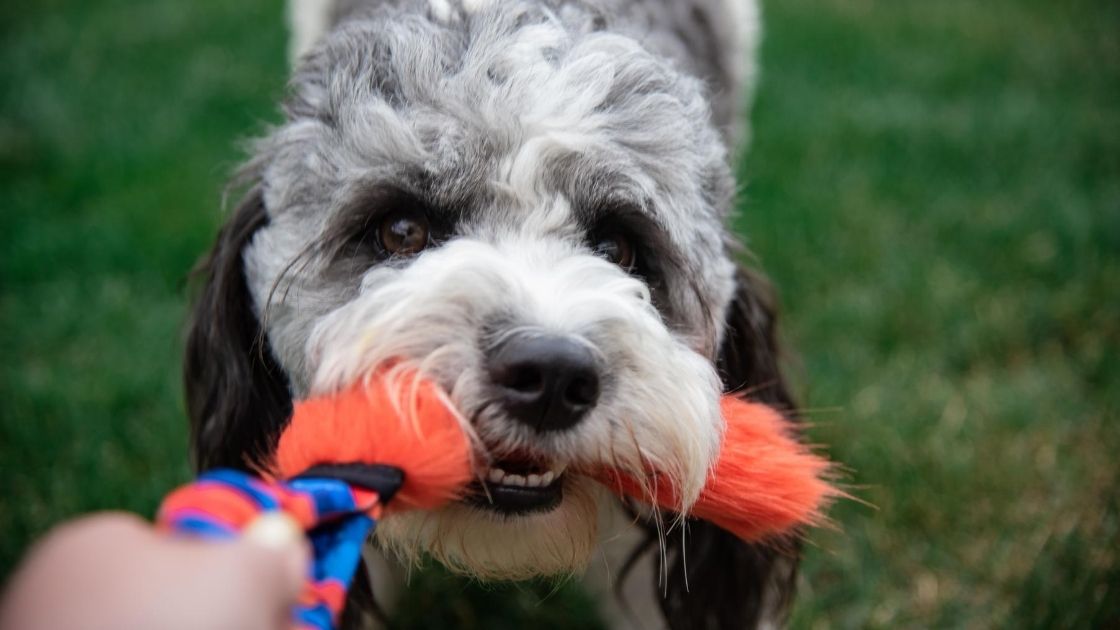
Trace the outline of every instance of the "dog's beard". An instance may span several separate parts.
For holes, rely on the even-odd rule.
[[[308,354],[314,367],[313,393],[333,392],[385,363],[417,369],[446,389],[476,447],[475,464],[480,481],[486,479],[490,463],[510,453],[532,453],[537,460],[567,465],[560,504],[546,511],[504,515],[468,502],[455,503],[433,512],[405,514],[385,519],[376,533],[384,546],[410,561],[429,553],[451,569],[489,579],[568,573],[580,570],[588,561],[597,537],[597,497],[607,495],[586,473],[608,466],[642,479],[655,469],[679,491],[683,510],[697,498],[716,455],[722,428],[718,404],[720,385],[711,363],[667,328],[651,302],[647,286],[617,267],[561,240],[509,236],[493,244],[463,237],[424,254],[404,269],[381,265],[365,274],[359,297],[319,320],[308,341]],[[508,417],[493,400],[484,362],[487,345],[511,330],[570,335],[587,343],[607,368],[599,403],[574,428],[541,433]]]
[[[597,542],[597,505],[603,489],[586,476],[565,479],[564,498],[558,506],[548,511],[516,515],[505,515],[463,503],[453,503],[433,512],[415,512],[392,515],[382,520],[376,532],[379,543],[388,551],[407,563],[417,563],[427,554],[452,570],[484,579],[524,579],[542,575],[556,575],[576,572],[585,566]]]

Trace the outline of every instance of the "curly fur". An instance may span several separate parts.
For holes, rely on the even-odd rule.
[[[752,84],[757,17],[751,1],[348,0],[294,0],[293,55],[299,57],[284,106],[286,120],[257,143],[240,179],[252,187],[200,270],[203,282],[188,343],[186,381],[197,465],[252,467],[267,457],[296,397],[336,390],[387,359],[401,360],[440,383],[480,438],[482,462],[525,448],[569,465],[563,503],[555,510],[521,517],[500,516],[465,504],[387,519],[377,532],[382,546],[407,560],[430,554],[457,571],[489,579],[576,572],[586,565],[598,543],[598,506],[607,499],[579,470],[604,463],[637,471],[652,460],[681,488],[683,512],[698,493],[716,452],[723,427],[718,404],[720,392],[748,388],[764,399],[793,408],[776,363],[773,310],[759,279],[736,271],[734,241],[724,227],[735,192],[726,146],[742,133],[740,96]],[[795,553],[744,543],[706,523],[691,522],[687,536],[662,537],[660,514],[648,514],[665,565],[658,599],[669,627],[740,628],[781,619],[796,566]],[[494,402],[483,364],[488,350],[512,332],[564,336],[587,346],[608,367],[598,404],[578,425],[564,432],[542,435],[514,422]],[[416,257],[381,259],[368,243],[379,216],[400,205],[422,208],[441,233],[437,243]],[[635,239],[640,265],[629,273],[594,255],[588,236],[607,225]]]

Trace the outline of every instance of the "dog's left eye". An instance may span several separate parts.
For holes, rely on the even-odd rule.
[[[634,268],[636,261],[635,249],[629,238],[618,232],[609,232],[593,238],[592,248],[595,254],[615,264],[629,272]]]
[[[395,210],[384,217],[380,226],[379,235],[381,247],[386,253],[391,255],[406,256],[415,255],[427,247],[430,242],[430,227],[428,219],[420,212],[405,210]]]

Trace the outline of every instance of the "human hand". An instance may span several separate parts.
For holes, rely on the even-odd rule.
[[[291,609],[301,590],[310,560],[310,551],[300,529],[291,521],[279,515],[265,516],[235,541],[202,541],[174,538],[160,533],[135,516],[117,513],[91,516],[58,527],[35,546],[13,576],[0,603],[0,629],[5,630],[277,630],[291,627]]]

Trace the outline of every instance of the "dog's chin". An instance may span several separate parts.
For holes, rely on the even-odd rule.
[[[490,487],[489,498],[481,485],[472,496],[434,511],[393,514],[380,521],[376,532],[378,544],[407,563],[416,564],[426,556],[441,562],[452,571],[485,580],[517,580],[535,577],[573,574],[584,569],[595,547],[598,530],[597,502],[602,487],[588,478],[567,473],[556,488],[539,490]]]

